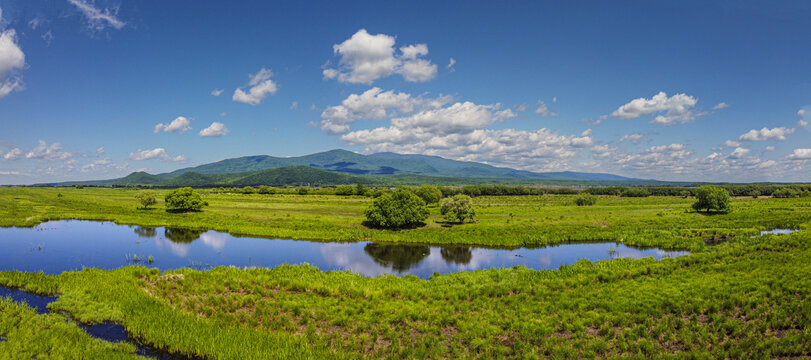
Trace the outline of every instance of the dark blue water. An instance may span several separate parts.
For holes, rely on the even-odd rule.
[[[523,266],[533,269],[556,269],[565,264],[572,264],[581,258],[596,261],[616,258],[673,257],[685,255],[686,251],[666,251],[658,249],[638,249],[611,242],[603,243],[569,244],[536,248],[499,249],[465,246],[392,245],[367,242],[337,243],[238,237],[213,231],[166,228],[150,228],[89,221],[53,221],[31,228],[0,228],[0,269],[54,274],[89,267],[111,269],[133,264],[159,268],[163,270],[187,267],[204,269],[216,266],[261,267],[273,267],[283,264],[310,264],[322,270],[347,270],[366,276],[377,276],[385,273],[400,275],[410,274],[425,278],[435,273],[448,273],[481,269]]]

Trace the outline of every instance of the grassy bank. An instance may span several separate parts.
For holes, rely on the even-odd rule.
[[[612,240],[635,246],[654,246],[695,250],[704,247],[703,239],[724,238],[735,235],[752,235],[763,229],[782,228],[808,228],[811,224],[811,199],[735,198],[730,214],[708,215],[693,212],[689,205],[695,200],[670,197],[625,198],[614,196],[598,196],[597,204],[589,207],[574,207],[574,197],[567,195],[476,197],[473,202],[478,216],[475,224],[448,226],[434,206],[425,226],[417,229],[396,231],[376,230],[363,226],[363,212],[372,200],[365,197],[350,196],[281,194],[273,195],[204,193],[203,198],[211,204],[199,213],[177,214],[167,213],[163,210],[162,199],[165,191],[158,191],[159,204],[152,210],[140,210],[134,197],[136,190],[95,188],[0,188],[0,226],[32,226],[48,220],[78,219],[114,221],[118,223],[148,226],[177,226],[210,229],[241,235],[281,238],[350,241],[367,240],[394,242],[504,246],[521,246],[542,245],[576,241]]]
[[[0,285],[20,287],[39,292],[61,295],[50,309],[65,311],[88,323],[116,321],[147,343],[177,352],[216,359],[385,357],[404,358],[584,358],[605,357],[658,358],[788,358],[809,356],[811,340],[811,237],[806,230],[788,236],[742,237],[676,259],[622,259],[593,263],[586,261],[547,272],[515,268],[440,275],[427,280],[389,276],[369,278],[342,272],[322,272],[307,266],[284,266],[272,269],[219,268],[202,272],[186,269],[163,273],[141,267],[127,267],[112,271],[90,269],[53,276],[25,273],[0,272]],[[37,320],[24,335],[12,327],[0,325],[0,336],[15,344],[23,336],[34,344],[47,335],[45,320]],[[66,351],[74,351],[88,344],[63,337],[56,341]],[[3,301],[0,324],[7,324],[12,306]],[[0,357],[21,349],[0,342]],[[97,347],[102,351],[116,356],[125,350]],[[22,356],[38,354],[33,348]]]

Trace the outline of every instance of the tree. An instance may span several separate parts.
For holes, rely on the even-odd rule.
[[[731,201],[729,193],[725,189],[710,185],[706,185],[698,188],[695,192],[697,200],[692,206],[697,212],[703,210],[708,211],[712,210],[722,212],[727,212],[731,210]]]
[[[309,193],[309,192],[308,188],[302,186],[297,189],[297,193],[300,195],[305,195]]]
[[[262,185],[261,187],[260,185],[257,191],[260,194],[274,194],[276,193],[276,189],[272,187],[270,187],[266,185]]]
[[[465,219],[473,220],[476,213],[472,206],[472,200],[470,196],[460,194],[449,198],[442,199],[440,207],[441,214],[449,221],[454,221],[458,220],[460,223],[464,223]]]
[[[798,197],[800,196],[800,192],[790,188],[782,188],[777,190],[772,193],[772,197],[777,198],[791,198]]]
[[[366,186],[365,186],[360,182],[358,182],[356,186],[355,193],[357,195],[363,196],[367,195],[368,190]]]
[[[202,207],[208,205],[208,203],[203,201],[200,195],[190,187],[185,187],[183,188],[176,189],[168,193],[165,197],[166,208],[167,212],[201,211]]]
[[[243,194],[252,194],[256,191],[255,190],[253,187],[249,186],[245,186],[239,191]]]
[[[154,190],[141,190],[134,196],[140,203],[143,207],[143,209],[148,209],[148,206],[157,204],[157,198],[156,200],[157,195]]]
[[[340,185],[336,187],[335,193],[336,195],[340,195],[347,196],[352,195],[355,193],[355,189],[353,186],[347,185]]]
[[[593,195],[588,193],[581,193],[575,200],[575,204],[578,206],[591,206],[595,204],[596,202],[596,196]]]
[[[619,195],[622,197],[647,197],[651,195],[649,191],[643,188],[629,188],[625,190]]]
[[[414,226],[422,224],[429,214],[424,201],[412,192],[404,189],[398,189],[390,193],[386,193],[375,199],[373,203],[365,212],[366,218],[370,225],[377,227],[393,229]]]
[[[415,194],[425,201],[427,205],[428,204],[437,203],[442,199],[442,192],[438,187],[430,185],[422,185],[414,190]]]

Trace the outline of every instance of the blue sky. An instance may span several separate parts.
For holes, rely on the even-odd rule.
[[[288,3],[179,1],[0,0],[0,183],[27,183],[119,177],[140,169],[155,173],[245,155],[295,156],[339,148],[365,153],[384,151],[427,154],[537,171],[590,171],[666,180],[735,181],[810,181],[811,170],[811,2],[783,2],[565,2],[292,2]]]

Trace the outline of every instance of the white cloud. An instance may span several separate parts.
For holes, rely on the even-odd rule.
[[[78,170],[83,173],[107,173],[111,171],[123,171],[129,169],[128,163],[118,164],[114,162],[110,158],[100,159],[95,160],[91,163],[85,164]]]
[[[628,141],[634,144],[638,144],[642,141],[643,135],[639,133],[631,133],[633,134],[628,134],[621,137],[619,141],[621,143],[625,141]]]
[[[22,89],[22,82],[18,73],[25,67],[25,55],[18,45],[16,32],[13,28],[5,31],[0,32],[0,98],[4,97],[13,91]]]
[[[273,75],[272,71],[263,67],[258,73],[249,75],[250,79],[248,86],[250,86],[249,90],[246,92],[239,88],[236,89],[232,97],[232,101],[254,105],[258,104],[269,95],[274,95],[278,89],[277,85],[270,79]]]
[[[102,156],[105,152],[105,148],[103,147],[98,147],[96,151],[95,156],[98,157]]]
[[[727,147],[732,148],[738,147],[742,144],[738,141],[728,140],[726,140],[723,145]]]
[[[525,111],[530,107],[525,103],[519,104],[521,105],[516,106],[516,112],[520,113]]]
[[[594,158],[599,159],[604,159],[609,157],[615,153],[619,149],[608,145],[596,145],[591,148],[592,154]]]
[[[101,9],[97,8],[87,1],[83,0],[67,0],[72,4],[76,6],[83,14],[86,18],[90,29],[98,31],[102,30],[108,26],[118,29],[122,28],[127,24],[116,17],[119,9],[115,8]]]
[[[192,129],[190,126],[190,120],[183,116],[179,116],[171,122],[167,124],[160,123],[155,125],[153,129],[153,133],[166,132],[177,132],[181,134],[185,133],[187,131]]]
[[[23,157],[24,153],[21,149],[17,148],[14,148],[11,150],[3,156],[5,160],[17,160]]]
[[[221,117],[225,117],[227,114],[226,112],[222,112],[218,115]]]
[[[204,129],[199,132],[199,136],[204,137],[216,137],[228,135],[231,131],[222,123],[214,121],[210,126]]]
[[[775,146],[766,146],[764,149],[764,151],[774,151],[776,149]]]
[[[745,148],[739,147],[737,147],[729,156],[729,158],[734,159],[739,159],[741,158],[750,152],[750,150]]]
[[[129,158],[137,161],[155,159],[159,159],[167,161],[178,162],[182,162],[186,161],[185,156],[179,155],[175,157],[171,157],[164,148],[157,148],[149,150],[144,150],[138,149],[135,153],[130,153]]]
[[[299,105],[297,101],[293,101],[291,104],[290,109],[293,110],[297,110]]]
[[[62,151],[62,147],[60,143],[56,142],[49,145],[43,140],[39,140],[39,145],[25,155],[26,159],[42,159],[50,161],[63,160],[70,158],[73,154],[66,152]]]
[[[18,171],[8,171],[2,170],[4,171],[0,171],[0,175],[11,176],[27,176],[27,175]]]
[[[448,69],[452,72],[455,71],[454,65],[456,64],[456,61],[452,56],[449,60],[449,62],[447,66],[446,64],[446,69]]]
[[[792,128],[779,127],[771,129],[765,127],[760,130],[753,129],[739,137],[739,140],[746,141],[763,141],[770,140],[781,141],[786,140],[786,135],[793,133],[796,130]]]
[[[792,154],[790,154],[787,158],[791,160],[811,160],[811,148],[797,148],[799,149],[794,149]]]
[[[695,106],[698,100],[694,97],[683,94],[678,94],[668,97],[665,92],[659,92],[650,99],[642,98],[635,99],[626,104],[621,106],[610,115],[622,119],[631,119],[656,113],[664,113],[656,116],[651,122],[652,123],[663,125],[671,125],[675,123],[685,123],[693,121],[697,117],[703,115],[694,113],[691,108]]]
[[[217,97],[221,95],[224,91],[224,89],[215,89],[210,92],[211,95]]]
[[[360,94],[350,94],[340,105],[327,107],[321,114],[322,121],[320,125],[323,130],[331,134],[342,134],[349,131],[349,125],[360,119],[381,120],[394,115],[411,113],[418,109],[427,108],[438,108],[453,100],[451,96],[443,96],[433,99],[428,99],[421,97],[414,97],[407,93],[397,92],[393,90],[384,91],[376,86]]]
[[[542,117],[552,117],[559,116],[557,112],[550,111],[547,106],[542,100],[538,100],[537,105],[537,107],[535,113],[540,115]]]
[[[805,109],[800,109],[799,111],[798,109],[797,115],[801,117],[803,117],[804,116],[806,112]]]
[[[384,34],[371,35],[365,29],[361,29],[342,43],[333,45],[334,54],[340,57],[337,68],[329,68],[327,62],[322,73],[325,79],[336,79],[340,82],[370,84],[375,80],[386,77],[396,73],[401,75],[407,82],[424,82],[433,79],[437,72],[437,66],[429,61],[419,58],[428,54],[428,48],[426,44],[417,44],[400,47],[400,54],[395,54],[395,37]]]
[[[713,110],[718,110],[726,108],[728,108],[730,105],[724,102],[722,102],[713,107]]]

